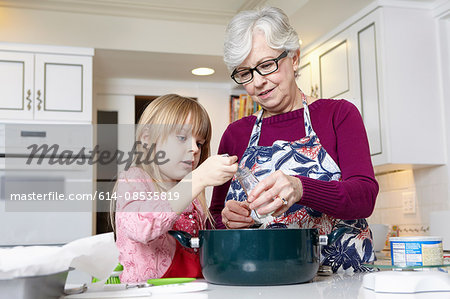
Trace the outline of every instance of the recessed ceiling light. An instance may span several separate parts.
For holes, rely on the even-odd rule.
[[[192,74],[200,76],[212,75],[215,71],[215,70],[211,68],[201,67],[200,68],[196,68],[191,71],[192,73]]]
[[[303,43],[301,39],[299,39],[299,45],[303,45],[301,44]]]

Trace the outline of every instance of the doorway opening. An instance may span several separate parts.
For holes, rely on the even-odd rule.
[[[135,124],[137,124],[142,114],[145,109],[152,101],[158,97],[159,96],[135,96]]]

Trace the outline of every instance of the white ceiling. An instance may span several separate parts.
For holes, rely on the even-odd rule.
[[[292,24],[299,34],[303,42],[302,47],[306,47],[317,39],[331,30],[351,16],[376,0],[0,0],[0,5],[5,6],[32,9],[71,12],[129,17],[193,22],[205,24],[213,24],[226,25],[231,18],[239,11],[266,5],[281,7],[289,16]],[[172,80],[204,82],[230,82],[229,74],[220,56],[214,56],[127,51],[96,49],[94,59],[94,77],[99,78],[126,78]],[[215,69],[216,73],[211,76],[200,77],[191,75],[190,70],[195,67],[207,66]],[[422,3],[430,3],[438,0],[407,0]]]
[[[141,79],[164,80],[188,81],[218,83],[230,83],[231,79],[228,74],[228,71],[223,61],[221,56],[165,53],[126,51],[96,49],[94,59],[94,76],[99,79],[108,78],[128,78]],[[191,74],[191,70],[198,67],[209,67],[215,69],[215,74],[208,76],[195,76]]]
[[[0,5],[4,6],[47,10],[71,12],[86,13],[105,15],[121,16],[169,20],[176,21],[190,21],[199,23],[220,24],[226,24],[236,13],[240,11],[268,5],[276,6],[291,11],[295,11],[309,0],[0,0]]]
[[[178,11],[189,11],[193,18],[183,17],[184,20],[205,23],[218,23],[226,25],[235,14],[242,10],[254,8],[261,5],[273,5],[281,8],[289,15],[292,25],[296,28],[305,47],[312,42],[375,0],[257,0],[202,0],[190,1],[183,0],[155,1],[134,0],[133,3],[164,3],[168,5],[163,8],[159,5],[157,17],[172,20],[176,20]],[[116,77],[204,82],[231,83],[228,71],[224,64],[221,56],[214,56],[123,51],[97,49],[94,61],[94,73],[97,78],[108,77]],[[213,67],[216,72],[212,76],[194,77],[190,72],[194,67]],[[92,2],[125,2],[123,1],[106,0],[102,1],[96,0]],[[172,10],[174,6],[178,7],[177,11]],[[210,12],[215,15],[211,20]]]

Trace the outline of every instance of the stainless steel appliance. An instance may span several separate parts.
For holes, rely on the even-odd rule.
[[[0,124],[0,246],[29,245],[50,245],[63,244],[84,237],[92,235],[93,231],[93,166],[89,164],[90,152],[92,148],[92,125],[82,124],[71,125],[53,124]]]

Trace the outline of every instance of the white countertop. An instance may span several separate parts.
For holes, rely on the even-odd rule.
[[[225,286],[209,284],[207,299],[243,298],[256,298],[260,299],[267,298],[275,299],[294,298],[308,298],[319,299],[323,298],[344,299],[358,298],[358,294],[361,287],[363,274],[348,275],[344,274],[334,274],[330,276],[318,276],[314,278],[313,282],[293,285],[273,286],[242,287],[236,286]]]
[[[378,293],[362,287],[363,277],[369,273],[354,273],[350,274],[334,274],[330,276],[316,276],[312,282],[292,285],[272,286],[230,286],[209,284],[207,290],[201,292],[191,293],[153,294],[150,298],[159,299],[184,299],[188,298],[203,299],[228,299],[232,298],[261,299],[277,299],[298,298],[327,299],[431,299],[450,299],[450,292],[431,292],[411,294],[400,294]]]
[[[267,298],[275,299],[296,298],[329,299],[411,299],[450,299],[450,292],[429,292],[410,294],[400,294],[378,293],[363,287],[363,277],[370,273],[353,273],[351,274],[334,274],[330,276],[317,276],[312,282],[302,284],[279,286],[249,287],[235,287],[229,286],[209,285],[209,289],[203,297],[188,297],[191,298],[206,298],[210,299],[241,298],[256,298],[260,299]]]

